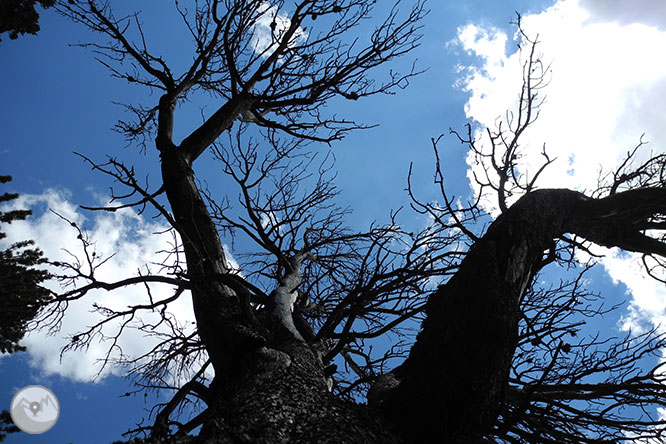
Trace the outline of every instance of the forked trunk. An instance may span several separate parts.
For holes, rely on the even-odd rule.
[[[616,245],[631,251],[663,253],[664,246],[640,233],[644,219],[666,207],[665,191],[636,190],[594,200],[572,190],[540,190],[525,195],[497,219],[471,249],[455,275],[429,298],[426,320],[406,362],[394,372],[398,382],[382,393],[380,402],[370,407],[343,402],[332,395],[327,386],[321,354],[289,328],[287,304],[280,309],[282,320],[275,324],[264,318],[259,321],[243,310],[243,303],[231,289],[220,282],[219,276],[228,272],[218,234],[196,185],[189,162],[175,150],[161,152],[165,187],[184,244],[198,329],[217,374],[208,397],[209,414],[198,441],[204,443],[420,443],[455,444],[480,442],[496,421],[503,399],[516,342],[521,299],[544,262],[544,254],[562,234],[572,231],[604,246]]]

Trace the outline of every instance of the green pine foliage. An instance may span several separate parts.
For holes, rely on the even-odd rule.
[[[0,34],[7,32],[9,33],[9,38],[13,40],[17,39],[19,35],[28,34],[36,35],[40,29],[39,22],[39,13],[35,10],[35,6],[38,2],[44,9],[55,5],[55,0],[0,0]]]
[[[40,308],[51,299],[49,290],[39,285],[51,276],[48,272],[34,267],[46,262],[41,250],[31,247],[35,241],[27,240],[15,243],[0,253],[0,353],[12,353],[26,349],[17,343],[23,338],[29,321],[36,317]],[[23,220],[32,213],[27,210],[16,210],[5,212],[0,211],[0,223],[12,223],[12,221]],[[11,201],[17,198],[18,194],[3,193],[0,197],[0,203]],[[0,183],[6,183],[11,180],[11,176],[0,176]],[[0,231],[0,239],[5,238],[6,234]]]
[[[4,441],[7,435],[8,434],[15,433],[21,431],[13,423],[11,416],[8,410],[2,410],[0,413],[0,442]]]

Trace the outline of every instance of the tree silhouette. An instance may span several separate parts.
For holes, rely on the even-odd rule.
[[[0,34],[8,32],[10,39],[15,40],[19,35],[28,34],[36,35],[40,28],[38,21],[39,19],[39,14],[35,9],[35,5],[39,3],[43,9],[51,7],[55,4],[55,0],[5,0],[0,5]]]
[[[10,413],[6,410],[2,410],[0,413],[0,442],[4,441],[7,435],[7,434],[16,433],[21,430],[13,424]]]
[[[156,92],[155,104],[126,105],[136,118],[115,128],[144,149],[153,140],[158,153],[162,177],[155,189],[143,184],[134,168],[112,157],[102,164],[82,155],[89,165],[123,187],[101,211],[151,208],[169,224],[177,242],[158,273],[143,273],[115,282],[101,282],[95,272],[103,264],[82,227],[77,227],[85,258],[62,266],[61,280],[70,285],[43,314],[43,319],[61,315],[69,301],[85,298],[91,290],[146,285],[148,301],[120,310],[98,307],[106,318],[74,336],[67,349],[86,347],[109,321],[123,321],[116,337],[143,312],[158,312],[172,332],[145,356],[131,362],[143,388],[174,389],[172,398],[158,407],[151,424],[137,428],[151,442],[285,443],[498,442],[521,443],[612,442],[660,436],[666,424],[655,412],[666,403],[659,364],[646,372],[642,358],[657,356],[665,338],[654,332],[619,339],[575,336],[586,318],[603,314],[605,307],[581,285],[587,266],[571,281],[544,288],[536,284],[541,269],[551,263],[580,270],[573,254],[593,243],[645,254],[645,263],[656,278],[666,252],[661,233],[666,205],[663,155],[633,166],[637,150],[591,195],[564,189],[538,189],[538,175],[551,161],[544,151],[544,166],[529,178],[520,167],[520,136],[536,119],[547,72],[536,53],[537,42],[523,35],[524,79],[517,111],[482,138],[470,127],[452,136],[467,145],[487,173],[478,180],[479,196],[494,194],[501,214],[492,221],[478,199],[462,205],[447,194],[438,148],[441,139],[434,140],[435,178],[443,203],[422,202],[410,185],[413,210],[431,216],[434,224],[416,233],[402,229],[398,212],[360,232],[345,226],[346,209],[337,206],[332,159],[323,148],[308,149],[311,142],[331,142],[362,125],[327,114],[325,104],[336,98],[354,100],[402,87],[417,72],[389,73],[385,83],[375,83],[373,70],[417,46],[420,18],[426,13],[421,1],[400,9],[397,3],[369,35],[355,32],[376,3],[368,0],[283,2],[207,0],[187,9],[175,3],[196,48],[190,66],[179,72],[148,48],[138,17],[116,18],[108,5],[94,2],[58,2],[56,10],[102,35],[106,40],[82,45],[93,49],[114,76]],[[218,103],[197,128],[178,141],[172,136],[177,107],[203,90]],[[230,184],[220,198],[197,179],[195,161],[208,150]],[[189,332],[168,315],[169,303],[191,295],[197,331]],[[231,266],[220,236],[242,237],[256,248],[240,256],[238,270]],[[157,300],[149,291],[154,283],[172,286],[171,296]],[[195,417],[181,417],[178,410],[197,400],[203,407]],[[392,341],[389,347],[374,347],[379,337]],[[423,322],[415,342],[409,331]],[[186,435],[202,425],[197,439]],[[146,323],[138,327],[147,332],[155,325]]]
[[[29,323],[37,316],[38,312],[51,298],[50,291],[39,285],[50,277],[49,272],[34,267],[47,262],[38,248],[27,248],[35,243],[30,240],[15,243],[0,253],[0,320],[0,353],[12,353],[25,350],[24,346],[19,345],[19,341],[23,338]],[[13,210],[6,212],[0,212],[0,223],[11,223],[18,220],[24,220],[32,213],[27,210]],[[5,192],[0,198],[0,202],[8,202],[18,198],[18,194]],[[11,176],[0,176],[0,183],[6,183],[12,180]],[[5,238],[6,234],[0,231],[0,239]]]

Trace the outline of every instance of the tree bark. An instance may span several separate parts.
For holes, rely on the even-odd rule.
[[[211,417],[204,426],[197,442],[206,444],[249,443],[277,444],[288,443],[315,444],[333,443],[384,444],[397,444],[404,443],[379,416],[375,415],[365,406],[341,400],[331,393],[326,384],[320,357],[302,341],[288,341],[274,348],[260,348],[243,362],[239,373],[232,383],[225,383],[223,388],[216,388],[215,400],[210,407]]]

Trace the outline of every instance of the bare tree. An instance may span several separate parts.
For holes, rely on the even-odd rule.
[[[160,156],[161,180],[154,191],[137,178],[137,171],[112,157],[102,164],[84,157],[92,167],[121,185],[106,212],[128,207],[154,210],[172,227],[174,247],[156,273],[144,273],[116,282],[101,282],[95,272],[103,262],[84,230],[76,225],[85,256],[62,266],[62,281],[70,286],[45,310],[42,320],[56,326],[68,303],[96,289],[112,290],[131,285],[145,285],[150,302],[121,311],[98,307],[106,318],[73,337],[70,348],[85,347],[109,321],[122,320],[111,347],[129,324],[143,312],[156,312],[169,332],[151,352],[133,363],[143,388],[174,389],[174,396],[157,410],[152,423],[139,428],[151,442],[380,443],[401,442],[613,442],[661,435],[666,422],[654,416],[654,408],[664,405],[663,377],[657,366],[645,372],[640,359],[657,354],[665,340],[655,332],[627,338],[575,337],[586,319],[607,311],[597,296],[586,293],[580,276],[549,288],[534,285],[541,269],[552,262],[578,269],[573,252],[590,242],[642,253],[655,277],[666,253],[661,234],[666,204],[663,155],[632,167],[634,152],[593,196],[566,189],[537,189],[538,172],[529,179],[520,167],[520,137],[537,116],[546,72],[536,53],[537,42],[524,35],[524,80],[517,112],[486,134],[489,154],[470,126],[466,134],[453,133],[474,152],[488,174],[478,180],[482,192],[493,191],[502,214],[491,222],[477,199],[462,206],[447,191],[435,139],[435,181],[444,203],[422,202],[409,186],[413,210],[432,217],[433,225],[415,233],[401,227],[399,211],[390,213],[386,222],[358,231],[344,225],[347,210],[336,205],[332,154],[320,148],[310,151],[305,146],[314,141],[332,142],[360,125],[325,114],[324,104],[334,96],[352,100],[401,87],[416,72],[390,73],[387,82],[375,84],[371,70],[413,49],[418,42],[418,22],[425,12],[421,1],[399,10],[397,3],[370,36],[353,38],[356,26],[371,13],[372,1],[233,1],[196,1],[191,11],[175,4],[195,44],[193,63],[181,73],[174,73],[163,57],[149,52],[138,17],[115,18],[108,5],[71,1],[57,3],[58,11],[107,37],[107,42],[88,44],[115,76],[160,93],[155,105],[127,105],[137,118],[116,128],[144,148],[153,139]],[[203,90],[219,103],[197,128],[178,142],[172,139],[176,107]],[[230,184],[220,195],[196,180],[194,161],[209,149]],[[197,329],[191,333],[168,313],[169,303],[191,294]],[[239,256],[239,270],[230,265],[219,236],[243,237],[256,248]],[[196,417],[181,419],[178,410],[195,402],[205,405]],[[156,284],[172,286],[171,296],[157,301],[149,289]],[[624,410],[631,405],[644,409],[644,417]],[[376,337],[391,340],[389,347],[376,347]],[[186,435],[202,424],[198,439]],[[206,375],[211,367],[216,375],[211,382]],[[154,323],[138,327],[154,332]],[[544,169],[551,162],[544,151]],[[260,127],[260,138],[249,129]]]

